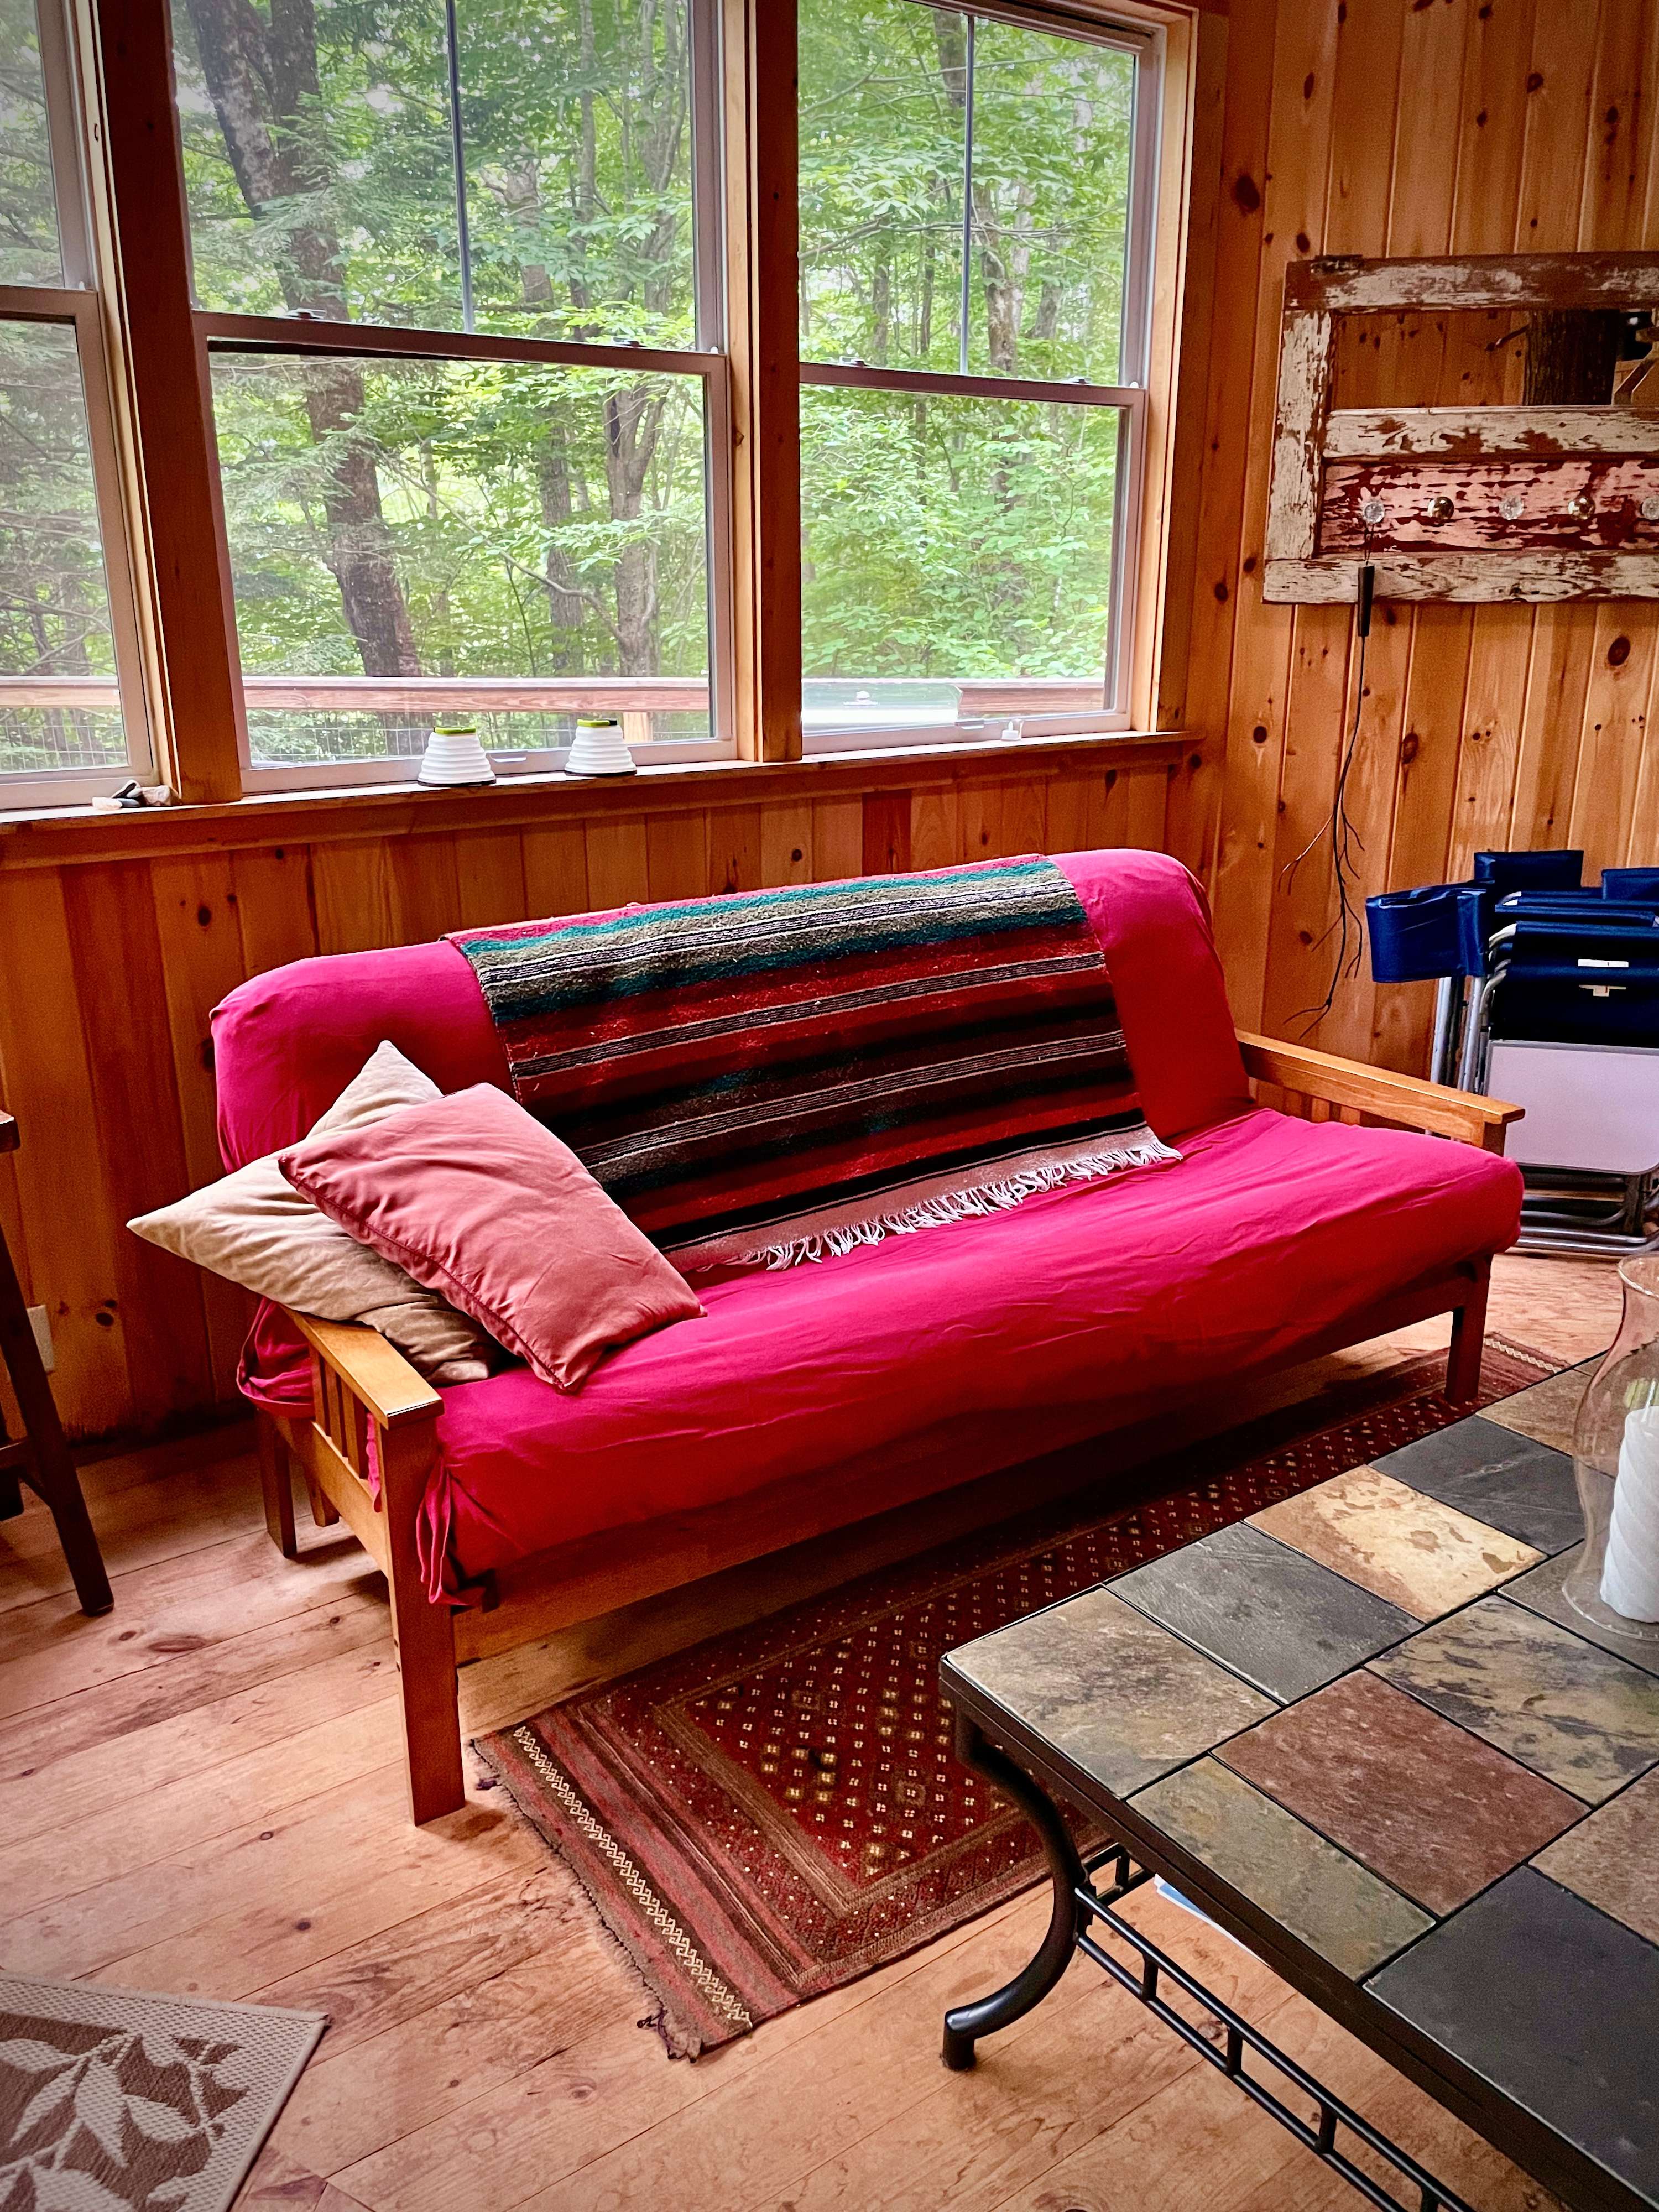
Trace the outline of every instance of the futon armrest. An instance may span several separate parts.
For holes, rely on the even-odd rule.
[[[325,1367],[341,1382],[378,1425],[387,1429],[436,1414],[441,1403],[439,1394],[388,1340],[373,1328],[356,1324],[334,1322],[294,1312],[290,1317]]]
[[[1348,1112],[1354,1118],[1364,1115],[1454,1139],[1495,1153],[1503,1152],[1507,1125],[1523,1117],[1520,1106],[1302,1047],[1239,1031],[1238,1041],[1248,1076]]]

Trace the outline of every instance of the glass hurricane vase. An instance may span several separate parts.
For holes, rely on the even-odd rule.
[[[1601,1630],[1638,1643],[1659,1644],[1659,1254],[1642,1254],[1620,1263],[1624,1306],[1619,1334],[1589,1386],[1574,1432],[1575,1468],[1587,1533],[1582,1553],[1564,1583],[1564,1593],[1575,1610]]]

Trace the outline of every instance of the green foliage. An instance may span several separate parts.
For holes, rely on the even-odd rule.
[[[251,674],[699,675],[708,666],[702,427],[697,382],[611,371],[389,363],[325,365],[220,354],[215,390],[244,665]],[[1115,483],[1116,415],[1100,408],[808,391],[803,396],[805,667],[813,675],[1096,675],[1104,654]],[[210,307],[459,328],[461,286],[441,0],[315,0],[313,50],[274,36],[270,0],[176,0],[180,98],[198,297]],[[679,346],[695,343],[688,0],[458,0],[467,202],[478,328],[538,337]],[[808,356],[948,369],[959,362],[967,21],[910,0],[801,0],[802,349]],[[975,29],[968,355],[972,368],[1048,379],[1117,377],[1134,65],[1121,51],[983,20]],[[285,755],[330,745],[299,730],[272,742]]]

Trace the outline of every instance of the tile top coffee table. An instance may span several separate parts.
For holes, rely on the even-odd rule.
[[[1604,1640],[1566,1604],[1560,1582],[1583,1532],[1570,1459],[1561,1449],[1560,1376],[949,1654],[940,1668],[963,1756],[1016,1800],[1042,1834],[1054,1881],[1054,1915],[1042,1951],[1007,1989],[946,2016],[945,2063],[971,2065],[975,2039],[1030,2010],[1083,1948],[1378,2203],[1456,2208],[1461,2202],[1231,2013],[1113,1909],[1124,1893],[1160,1875],[1292,1984],[1576,2208],[1659,2208],[1659,1645]],[[1106,1832],[1085,1867],[1048,1790]],[[1351,2133],[1379,2151],[1407,2193],[1385,2190],[1352,2158]],[[1167,1995],[1172,1984],[1223,2023],[1220,2041],[1199,2035]]]

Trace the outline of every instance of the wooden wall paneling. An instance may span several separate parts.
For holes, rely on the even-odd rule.
[[[526,828],[521,834],[527,919],[586,912],[594,903],[590,896],[586,827],[580,820]]]
[[[959,794],[954,787],[921,788],[911,795],[908,834],[911,866],[917,869],[932,869],[956,864],[964,857]]]
[[[1532,662],[1512,801],[1508,842],[1519,849],[1556,847],[1566,844],[1577,767],[1581,725],[1595,634],[1581,607],[1567,605],[1540,608],[1535,623]]]
[[[880,793],[867,794],[862,803],[861,856],[857,871],[870,874],[908,872],[911,866],[910,849],[911,797],[908,793]]]
[[[1048,843],[1047,812],[1048,779],[1029,776],[1003,786],[1001,835],[1004,857],[1047,850]],[[1164,812],[1164,779],[1162,768],[1152,771],[1158,787],[1158,842],[1161,843]]]
[[[809,800],[793,805],[769,805],[763,810],[761,830],[761,881],[769,886],[811,882],[814,878],[812,806]]]
[[[813,800],[812,805],[814,879],[819,881],[834,881],[857,875],[863,866],[864,811],[862,800],[855,797]]]
[[[131,1397],[126,1344],[127,1316],[116,1264],[116,1237],[134,1242],[113,1219],[100,1173],[103,1137],[93,1091],[89,1039],[84,1027],[62,874],[54,869],[0,877],[0,938],[8,948],[0,967],[0,1060],[5,1080],[4,1107],[17,1118],[22,1146],[15,1162],[21,1241],[13,1248],[31,1301],[47,1306],[56,1352],[55,1389],[66,1424],[73,1433],[99,1433],[131,1419]],[[123,988],[119,953],[108,954],[106,1007]]]
[[[1183,143],[1169,133],[1170,155],[1180,154],[1169,188],[1186,191],[1187,221],[1180,325],[1172,379],[1153,363],[1149,387],[1154,393],[1172,384],[1175,398],[1173,440],[1165,484],[1158,489],[1170,526],[1162,533],[1161,629],[1151,727],[1186,729],[1195,571],[1199,549],[1198,505],[1203,465],[1206,386],[1212,339],[1217,279],[1216,255],[1222,202],[1212,182],[1220,174],[1227,96],[1229,27],[1224,18],[1211,15],[1191,25],[1187,66],[1190,73],[1190,97]],[[1143,556],[1156,562],[1159,538],[1148,534]],[[1202,842],[1202,824],[1196,822],[1184,834]]]
[[[319,842],[311,852],[311,870],[318,951],[325,954],[374,948],[398,942],[398,903],[391,840],[380,838]]]
[[[244,972],[249,977],[317,953],[319,947],[312,880],[310,849],[303,845],[244,849],[231,855],[232,885],[242,941]]]
[[[1625,857],[1638,781],[1654,670],[1654,624],[1650,609],[1613,601],[1595,608],[1568,843],[1584,846],[1587,879],[1604,865],[1620,865]]]
[[[1469,13],[1462,80],[1455,230],[1465,252],[1505,254],[1516,250],[1516,201],[1528,112],[1528,78],[1538,0],[1486,0]]]
[[[1108,849],[1127,843],[1127,788],[1126,777],[1117,770],[1109,769],[1091,780],[1087,795],[1086,827],[1083,849]]]
[[[1505,845],[1511,816],[1534,639],[1534,611],[1517,605],[1479,607],[1473,620],[1458,761],[1458,775],[1446,866],[1449,879],[1468,875],[1474,851]]]
[[[641,888],[648,884],[648,846],[644,816],[598,817],[585,823],[588,900],[592,910],[602,911],[621,907],[641,896]]]
[[[757,805],[711,809],[708,815],[708,871],[706,889],[715,893],[752,890],[762,887],[762,808]]]
[[[188,1188],[214,1182],[222,1173],[210,1020],[212,1009],[245,978],[245,957],[230,855],[206,854],[155,862],[147,871],[154,908]],[[219,1277],[203,1272],[198,1274],[216,1396],[223,1403],[235,1401],[238,1362],[254,1308],[248,1294]]]
[[[1363,720],[1347,786],[1346,807],[1352,825],[1361,893],[1367,894],[1387,888],[1414,631],[1413,608],[1378,602],[1364,665]],[[1343,986],[1320,1035],[1321,1048],[1364,1060],[1371,1057],[1374,1012],[1368,956],[1363,956],[1357,980]],[[1359,654],[1352,653],[1345,708],[1344,743],[1358,700],[1360,680]]]
[[[1049,786],[1047,801],[1048,852],[1060,854],[1088,849],[1087,828],[1091,786],[1094,779],[1081,775],[1054,777]]]
[[[1267,473],[1265,462],[1277,393],[1279,331],[1285,268],[1291,259],[1316,251],[1326,205],[1340,11],[1287,0],[1278,14],[1265,193],[1267,202],[1251,374],[1251,471],[1246,495],[1243,559],[1223,786],[1222,828],[1212,896],[1219,945],[1235,1018],[1249,1030],[1261,1026],[1278,840],[1280,780],[1296,628],[1296,610],[1267,605],[1261,599],[1260,565],[1265,544]]]
[[[392,927],[395,943],[420,943],[437,939],[461,925],[461,901],[455,836],[425,833],[389,841],[390,872],[392,889]]]
[[[1171,776],[1164,768],[1151,766],[1133,771],[1127,777],[1126,844],[1145,849],[1159,850],[1164,848]]]
[[[1516,227],[1516,251],[1571,250],[1581,245],[1579,215],[1590,126],[1590,104],[1595,53],[1595,26],[1601,7],[1561,6],[1559,0],[1540,0],[1534,18],[1530,63],[1524,82],[1526,118]],[[1607,5],[1623,5],[1626,0],[1607,0]]]
[[[709,817],[706,810],[690,810],[653,816],[647,824],[647,895],[651,900],[686,900],[705,896],[710,887]]]
[[[1211,375],[1205,405],[1205,465],[1198,494],[1196,559],[1186,684],[1187,726],[1206,743],[1205,765],[1194,778],[1190,796],[1177,817],[1175,851],[1207,882],[1216,866],[1224,768],[1230,746],[1229,700],[1235,629],[1243,590],[1239,567],[1247,556],[1259,566],[1259,547],[1242,544],[1250,431],[1267,180],[1269,107],[1274,66],[1277,0],[1237,0],[1229,28],[1227,98],[1220,149],[1212,361],[1227,365]],[[1194,192],[1206,188],[1198,175]]]
[[[141,1422],[153,1423],[211,1404],[215,1396],[201,1271],[125,1231],[126,1219],[179,1198],[191,1184],[173,1056],[161,951],[148,866],[131,862],[65,872],[63,896],[73,960],[74,998],[81,1012],[98,1137],[93,1154],[80,1162],[77,1215],[101,1202],[112,1223],[117,1308],[125,1316],[124,1337],[131,1408]]]
[[[515,827],[498,830],[468,830],[454,839],[456,878],[459,900],[459,927],[473,927],[529,919],[522,836]]]

